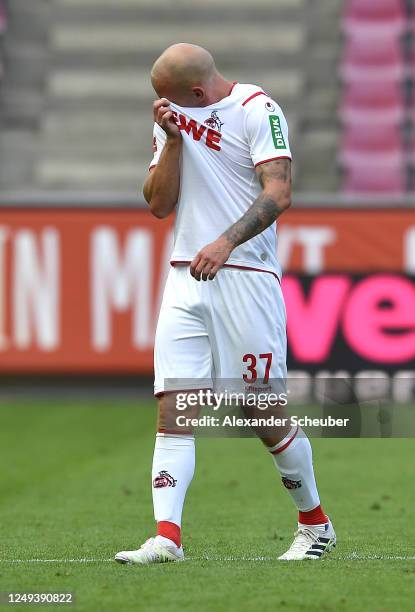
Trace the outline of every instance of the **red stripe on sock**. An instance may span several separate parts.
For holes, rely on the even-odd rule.
[[[329,519],[328,518],[323,511],[321,505],[320,505],[310,511],[306,512],[299,511],[299,517],[298,522],[302,524],[309,525],[315,525],[327,523]]]
[[[297,428],[295,432],[291,438],[282,446],[271,452],[272,455],[276,455],[284,451],[291,443],[295,438],[299,430],[299,426],[297,426]]]
[[[179,548],[181,545],[181,530],[180,526],[168,521],[161,521],[157,523],[157,535],[159,535],[169,539],[175,543]]]

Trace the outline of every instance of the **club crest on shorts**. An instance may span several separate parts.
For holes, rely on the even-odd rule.
[[[177,480],[172,477],[167,471],[163,470],[164,471],[160,471],[153,481],[153,488],[157,488],[174,487],[176,486]]]
[[[217,111],[212,111],[210,117],[204,121],[204,124],[218,132],[221,132],[221,128],[224,124],[220,119]]]
[[[302,485],[300,480],[297,481],[289,479],[285,477],[282,477],[282,482],[285,488],[286,488],[290,490],[301,488]]]

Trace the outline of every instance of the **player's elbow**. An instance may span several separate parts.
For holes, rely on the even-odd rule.
[[[291,207],[292,203],[291,195],[290,194],[285,196],[279,201],[279,207],[281,212],[283,212],[289,208]]]
[[[163,219],[167,217],[171,212],[171,208],[163,205],[156,198],[152,198],[149,202],[149,207],[151,212],[155,217],[159,219]]]
[[[161,209],[156,206],[152,205],[152,204],[151,200],[149,203],[150,211],[153,215],[154,216],[159,219],[162,219],[166,217],[168,213],[167,213],[162,209]]]
[[[291,188],[287,188],[279,190],[278,194],[275,194],[275,199],[277,203],[278,210],[280,214],[286,210],[290,207],[292,203],[291,192]]]
[[[148,190],[145,185],[142,191],[144,198],[148,205],[149,204],[150,204],[151,199],[151,195]]]
[[[148,205],[149,204],[150,204],[152,198],[153,190],[153,186],[154,176],[153,169],[151,169],[149,174],[144,183],[142,191],[144,198]]]
[[[169,214],[168,212],[156,210],[151,209],[151,211],[154,216],[159,219],[163,219],[167,217]]]
[[[274,203],[276,215],[278,216],[290,207],[292,202],[291,197],[291,189],[279,189],[277,190],[264,190],[264,196],[266,197]]]

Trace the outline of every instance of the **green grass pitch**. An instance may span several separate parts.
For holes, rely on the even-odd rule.
[[[183,535],[187,562],[143,567],[118,565],[110,560],[117,551],[139,546],[153,531],[149,470],[154,440],[154,402],[110,401],[26,403],[0,406],[1,483],[0,512],[0,591],[20,591],[75,592],[75,610],[212,611],[305,610],[379,611],[414,610],[415,586],[415,534],[414,439],[379,440],[321,439],[313,442],[316,469],[323,505],[333,518],[339,541],[336,552],[319,562],[281,563],[275,559],[290,544],[297,516],[268,456],[257,439],[199,439],[197,446],[197,471],[185,506]]]

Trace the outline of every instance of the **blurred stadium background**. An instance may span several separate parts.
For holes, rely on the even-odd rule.
[[[151,137],[151,104],[153,94],[147,73],[154,59],[164,47],[180,39],[204,45],[213,52],[222,71],[231,79],[262,84],[280,102],[288,117],[295,156],[296,190],[301,193],[382,193],[399,197],[414,190],[414,152],[412,123],[414,118],[414,20],[412,0],[257,0],[254,5],[247,0],[213,1],[205,4],[183,0],[174,3],[164,0],[1,0],[2,61],[1,110],[2,123],[0,184],[3,192],[119,192],[135,195],[147,170]]]
[[[151,374],[153,329],[166,272],[170,239],[170,222],[156,222],[146,210],[140,190],[151,155],[152,133],[150,67],[163,48],[180,39],[204,45],[214,53],[220,70],[230,79],[260,84],[276,98],[288,116],[294,155],[295,205],[280,223],[280,256],[287,275],[284,282],[289,311],[290,369],[305,372],[344,370],[353,373],[369,370],[391,372],[412,370],[415,355],[413,329],[414,287],[409,275],[415,271],[415,87],[415,4],[408,0],[257,0],[254,5],[247,0],[196,2],[158,0],[1,0],[0,171],[0,366],[4,373]]]
[[[412,441],[352,440],[314,440],[319,479],[342,540],[338,557],[314,572],[245,562],[254,554],[267,558],[288,545],[294,517],[287,500],[271,486],[266,457],[251,440],[199,440],[200,478],[193,485],[187,507],[186,545],[192,559],[177,579],[176,568],[163,568],[163,589],[159,589],[158,573],[136,574],[134,582],[107,562],[119,548],[130,548],[148,537],[152,522],[148,472],[154,436],[154,402],[151,395],[153,336],[171,246],[171,220],[156,221],[146,209],[140,189],[151,157],[152,129],[150,66],[163,49],[175,41],[195,42],[210,49],[220,69],[230,80],[258,83],[282,105],[289,122],[294,160],[295,204],[279,223],[279,253],[285,272],[283,288],[288,308],[289,369],[296,377],[294,388],[301,403],[308,399],[321,377],[349,376],[358,399],[386,398],[396,404],[415,401],[415,1],[407,0],[179,0],[0,0],[0,447],[3,453],[1,488],[2,539],[0,589],[74,590],[84,610],[200,608],[199,594],[203,593],[206,610],[258,610],[258,595],[289,609],[412,610],[414,599],[404,599],[413,576],[413,526]],[[391,435],[391,426],[383,422],[379,435]],[[380,571],[375,559],[387,559]]]

